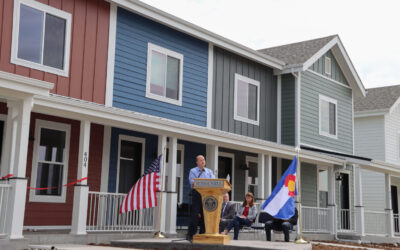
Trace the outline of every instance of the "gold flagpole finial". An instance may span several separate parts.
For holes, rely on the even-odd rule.
[[[297,240],[294,242],[297,244],[304,244],[308,243],[307,241],[302,238],[302,219],[301,214],[302,216],[301,197],[301,191],[300,180],[301,176],[298,174],[295,175],[297,176],[296,178],[298,181],[298,196],[299,198],[298,203],[299,207],[298,210],[299,218],[298,216],[299,223],[299,227]],[[300,147],[296,147],[297,159],[297,173],[300,173],[300,169],[301,165],[300,163],[300,159],[299,154],[300,156]]]

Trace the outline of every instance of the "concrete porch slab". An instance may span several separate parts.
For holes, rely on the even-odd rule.
[[[188,241],[184,240],[174,239],[131,239],[127,240],[122,240],[112,241],[110,245],[117,247],[130,247],[146,249],[146,248],[157,249],[213,249],[224,250],[233,249],[237,250],[258,249],[275,249],[308,250],[312,249],[311,243],[305,244],[296,244],[292,242],[270,242],[254,240],[236,240],[238,241],[231,240],[230,244],[224,245],[200,244],[193,244]]]

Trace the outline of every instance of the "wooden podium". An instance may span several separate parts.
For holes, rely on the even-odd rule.
[[[193,243],[210,244],[228,244],[230,241],[230,237],[227,235],[223,235],[219,234],[219,228],[220,216],[222,207],[223,199],[223,195],[231,190],[231,184],[225,179],[209,179],[195,178],[193,186],[195,190],[196,190],[201,194],[202,200],[204,218],[205,228],[205,234],[197,234],[193,236]]]

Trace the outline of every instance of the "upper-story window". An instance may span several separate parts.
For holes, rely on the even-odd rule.
[[[71,19],[71,14],[35,1],[21,0],[16,0],[14,7],[13,39],[12,48],[11,62],[15,64],[64,76],[68,76],[70,47]]]
[[[234,112],[234,119],[237,120],[249,123],[256,125],[259,125],[259,116],[260,96],[260,92],[259,90],[260,86],[260,82],[246,77],[238,74],[235,74]]]
[[[149,43],[148,46],[147,71],[146,93],[146,97],[152,98],[161,101],[182,106],[182,86],[183,64],[183,55],[159,46]]]
[[[325,74],[330,75],[331,75],[331,58],[327,56],[325,56]]]
[[[337,101],[331,98],[321,95],[319,95],[319,134],[322,135],[337,139]]]

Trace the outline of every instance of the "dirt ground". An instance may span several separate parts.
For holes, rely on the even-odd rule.
[[[396,246],[392,244],[377,244],[369,243],[371,244],[363,243],[362,244],[343,242],[334,242],[328,241],[330,242],[325,242],[323,243],[328,243],[340,245],[342,246],[331,246],[320,244],[317,243],[319,242],[313,242],[312,247],[313,250],[344,250],[355,249],[353,250],[361,249],[365,249],[372,248],[376,249],[399,250],[400,246]],[[351,247],[346,247],[346,245],[349,246],[353,246],[350,248]],[[357,248],[352,248],[355,247]]]

